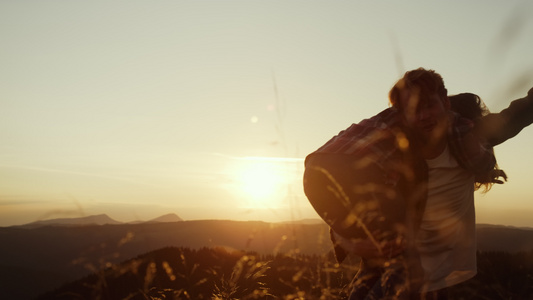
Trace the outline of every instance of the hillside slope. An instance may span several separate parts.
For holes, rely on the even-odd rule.
[[[346,299],[347,287],[357,270],[357,262],[337,264],[332,255],[327,256],[293,255],[261,256],[254,253],[229,252],[219,248],[206,248],[198,249],[168,247],[147,253],[76,281],[41,296],[39,300],[71,299],[75,296],[79,299],[146,299],[147,295],[151,299],[211,299],[216,296],[220,299],[266,299],[265,294],[272,295],[271,299],[293,299],[297,293],[299,299],[322,299],[324,295],[328,295],[327,299]],[[450,288],[450,299],[533,299],[533,253],[480,252],[478,268],[479,274],[473,279]]]
[[[252,251],[262,254],[285,253],[324,254],[331,251],[328,228],[325,224],[274,224],[262,222],[246,222],[215,220],[201,220],[164,223],[76,226],[45,226],[34,228],[10,227],[0,229],[0,295],[15,295],[14,299],[28,299],[39,293],[103,268],[110,264],[118,263],[144,253],[170,246],[197,249],[204,247]],[[491,227],[483,226],[478,229],[478,243],[480,251],[505,251],[512,252],[533,250],[533,230],[496,226]],[[23,285],[13,278],[29,278]],[[36,284],[46,281],[43,287]]]

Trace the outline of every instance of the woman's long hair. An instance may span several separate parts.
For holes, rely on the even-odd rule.
[[[451,104],[451,110],[468,119],[475,123],[484,116],[485,116],[491,113],[479,96],[471,93],[463,93],[455,95],[449,96],[450,106]],[[484,174],[477,175],[475,179],[475,190],[478,190],[483,187],[483,193],[488,192],[495,183],[501,184],[504,182],[498,178],[502,177],[505,181],[507,178],[505,172],[498,167],[496,162],[494,169]],[[495,152],[492,147],[491,151]]]

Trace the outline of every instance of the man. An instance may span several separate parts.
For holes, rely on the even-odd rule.
[[[369,119],[353,125],[307,157],[304,184],[309,199],[317,211],[332,227],[337,250],[351,252],[363,258],[361,268],[354,281],[355,285],[350,299],[378,299],[386,297],[401,298],[446,299],[447,288],[472,278],[476,273],[474,182],[487,183],[496,182],[501,172],[495,172],[496,162],[492,147],[514,136],[533,121],[533,88],[527,97],[513,101],[508,108],[497,114],[488,114],[475,123],[452,112],[444,83],[440,75],[431,70],[419,68],[408,72],[394,85],[389,94],[392,107]],[[321,203],[314,189],[318,185],[311,175],[324,156],[333,154],[351,155],[357,159],[372,157],[372,162],[378,162],[386,183],[392,182],[395,192],[391,196],[402,201],[389,201],[382,196],[375,207],[385,207],[394,204],[396,212],[403,204],[403,218],[394,217],[394,234],[377,240],[372,238],[372,234],[350,236],[351,229],[345,226],[350,218],[345,215],[335,218],[337,211],[327,211],[327,204]],[[407,273],[397,268],[390,274],[390,257],[404,257]],[[353,203],[361,200],[361,194],[345,195]],[[368,211],[351,218],[362,224]],[[339,191],[349,191],[355,189],[346,182]],[[358,226],[379,231],[383,226]],[[379,132],[379,138],[368,140],[368,135]],[[383,257],[381,265],[369,263]],[[355,204],[350,206],[348,216],[353,215],[354,208]],[[387,211],[383,210],[383,219],[389,218]],[[408,276],[410,280],[402,281],[399,276]],[[380,181],[375,175],[371,180]],[[331,177],[338,175],[332,170]],[[382,188],[388,184],[378,183]],[[418,266],[422,267],[422,272],[418,272]],[[373,199],[377,192],[372,191]],[[409,286],[406,291],[402,285]]]

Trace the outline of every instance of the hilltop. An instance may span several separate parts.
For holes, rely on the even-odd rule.
[[[294,299],[296,294],[298,299],[322,299],[326,294],[328,299],[346,299],[349,283],[357,271],[358,261],[349,261],[338,265],[332,255],[321,256],[311,255],[258,255],[252,252],[228,251],[218,248],[207,248],[197,249],[168,247],[152,251],[70,283],[40,296],[38,300],[79,298],[93,299],[215,299],[247,299]],[[523,299],[530,299],[533,294],[533,252],[510,253],[502,252],[481,252],[478,256],[478,275],[467,282],[451,287],[449,291],[449,299],[497,299]]]
[[[164,247],[186,247],[191,249],[212,248],[222,248],[227,250],[250,251],[263,255],[299,253],[306,255],[326,255],[332,250],[328,228],[324,223],[309,224],[293,223],[269,223],[257,221],[201,220],[193,221],[161,222],[151,222],[155,220],[176,219],[171,216],[138,224],[70,225],[58,225],[24,226],[4,227],[0,229],[0,239],[2,243],[0,250],[0,295],[15,295],[12,299],[27,299],[65,283],[106,267]],[[501,226],[481,226],[477,229],[479,251],[502,251],[512,253],[533,250],[533,230]]]

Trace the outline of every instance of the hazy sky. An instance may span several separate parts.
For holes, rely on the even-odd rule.
[[[524,96],[533,83],[533,5],[528,1],[250,1],[1,1],[0,9],[0,226],[28,223],[43,218],[74,217],[104,213],[120,221],[147,220],[173,211],[184,219],[225,219],[279,221],[317,217],[302,192],[303,158],[341,130],[386,108],[388,90],[405,71],[419,67],[434,69],[443,76],[450,94],[469,91],[481,96],[494,113],[506,107],[511,100]],[[509,176],[509,182],[484,195],[476,194],[478,222],[533,227],[533,191],[530,187],[531,151],[533,144],[533,127],[526,129],[516,137],[495,149],[501,167]]]

